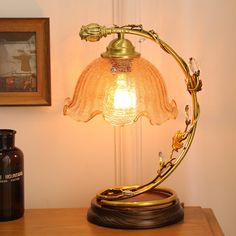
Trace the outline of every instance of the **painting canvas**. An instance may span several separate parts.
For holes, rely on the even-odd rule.
[[[35,33],[0,33],[0,91],[3,92],[33,92],[37,91],[37,83],[36,54],[35,39],[36,41]]]

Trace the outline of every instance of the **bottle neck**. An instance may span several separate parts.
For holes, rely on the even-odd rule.
[[[15,145],[15,135],[16,131],[8,129],[0,129],[0,150],[5,150],[14,149]]]

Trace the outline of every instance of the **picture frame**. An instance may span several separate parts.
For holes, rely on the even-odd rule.
[[[50,68],[50,48],[49,25],[49,18],[0,18],[0,106],[51,106],[51,91]]]

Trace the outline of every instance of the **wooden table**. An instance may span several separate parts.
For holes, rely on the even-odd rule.
[[[142,235],[143,236],[193,236],[222,236],[223,233],[211,209],[198,207],[185,207],[185,218],[183,222],[173,225],[157,229],[139,230],[125,230],[105,228],[89,223],[86,219],[87,209],[27,209],[23,218],[17,220],[5,222],[0,222],[0,236],[52,236],[56,235],[59,236],[63,235],[68,236],[122,236],[127,235],[138,236]]]

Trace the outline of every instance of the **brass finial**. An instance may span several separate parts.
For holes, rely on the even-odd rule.
[[[92,42],[99,41],[102,37],[106,37],[107,35],[106,31],[106,27],[100,25],[95,23],[92,23],[85,26],[82,26],[79,34],[82,40],[84,40]]]

